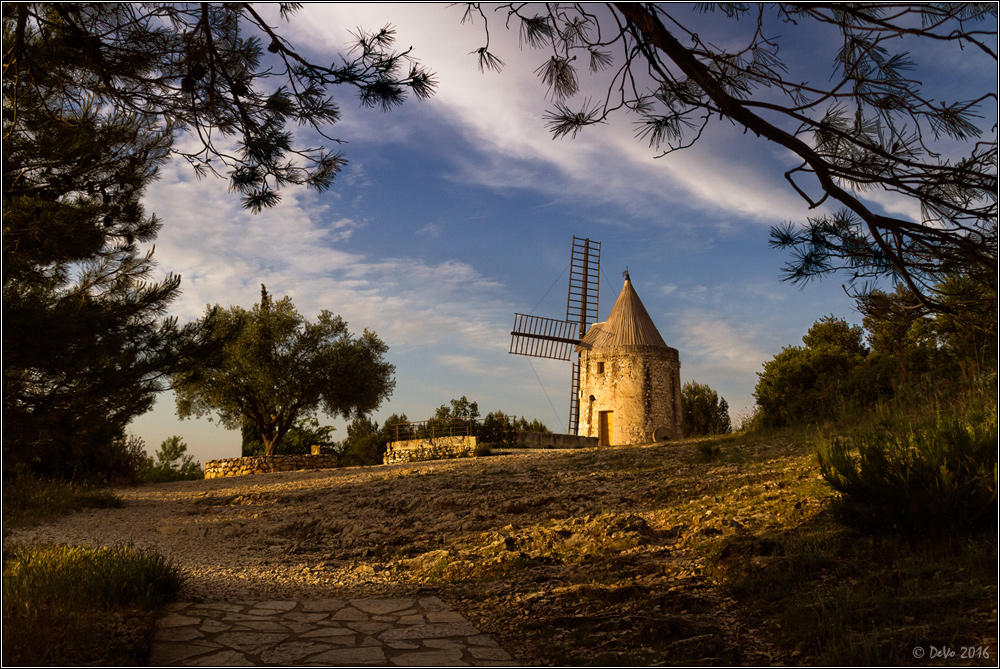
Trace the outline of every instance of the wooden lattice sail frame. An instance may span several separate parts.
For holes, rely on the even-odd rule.
[[[575,349],[585,335],[590,324],[597,322],[599,301],[600,255],[601,243],[593,240],[574,236],[572,245],[566,319],[560,320],[531,315],[516,313],[509,353],[535,357],[572,361],[570,409],[568,432],[573,435],[578,434],[579,414],[579,403],[580,355]]]

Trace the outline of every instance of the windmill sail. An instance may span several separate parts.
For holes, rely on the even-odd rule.
[[[574,435],[578,433],[579,410],[579,354],[575,349],[586,333],[588,325],[597,321],[598,313],[600,242],[574,236],[571,257],[569,289],[567,304],[567,316],[565,321],[516,313],[509,353],[535,357],[572,361],[571,396],[569,423],[569,433]]]
[[[597,322],[598,314],[600,242],[574,237],[570,269],[570,277],[566,320],[579,323],[579,338],[585,336],[588,325]]]
[[[575,350],[581,339],[577,334],[576,323],[516,313],[509,353],[537,357],[570,361],[574,356]]]
[[[600,242],[592,241],[588,238],[580,239],[574,236],[571,259],[569,289],[567,305],[567,321],[577,322],[580,340],[585,336],[588,324],[597,322],[598,313]],[[571,376],[571,384],[569,422],[569,432],[574,435],[578,434],[579,410],[580,354],[573,361]]]

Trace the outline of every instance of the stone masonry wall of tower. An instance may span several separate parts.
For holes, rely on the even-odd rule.
[[[600,437],[600,412],[613,412],[613,432],[610,443],[616,445],[638,444],[681,437],[679,357],[677,350],[667,347],[637,346],[623,346],[583,352],[581,359],[580,400],[580,436]]]

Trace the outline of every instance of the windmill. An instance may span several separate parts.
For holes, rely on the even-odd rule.
[[[516,313],[509,353],[535,357],[572,361],[571,395],[568,433],[574,435],[578,434],[579,410],[580,354],[576,352],[576,347],[586,334],[588,325],[597,321],[598,315],[600,242],[574,236],[572,246],[566,320],[560,320]]]

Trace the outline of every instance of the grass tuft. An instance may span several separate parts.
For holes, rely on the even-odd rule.
[[[704,439],[696,443],[697,459],[704,462],[711,462],[719,459],[721,455],[721,448],[719,444],[719,440],[713,439]]]
[[[3,664],[9,665],[143,664],[147,662],[157,609],[177,596],[181,582],[180,572],[164,556],[124,545],[107,548],[39,544],[30,546],[16,546],[3,553]]]

